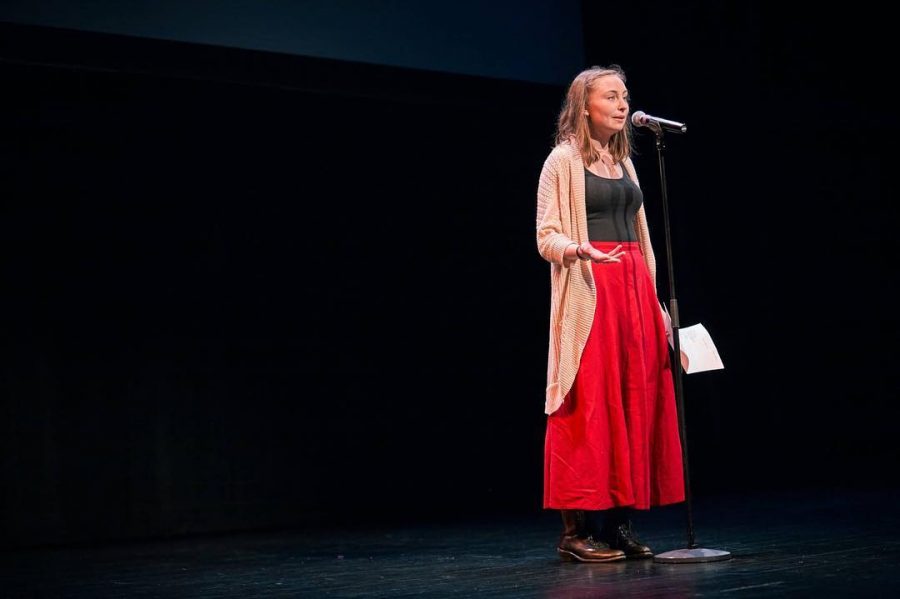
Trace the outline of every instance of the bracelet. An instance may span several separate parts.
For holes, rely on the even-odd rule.
[[[578,245],[576,247],[576,256],[578,259],[582,260],[584,259],[581,254],[581,247],[582,246]]]

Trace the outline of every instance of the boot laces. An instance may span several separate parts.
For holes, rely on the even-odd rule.
[[[596,548],[603,549],[608,548],[608,544],[600,540],[594,539],[593,535],[588,535],[585,540],[588,544]]]
[[[636,538],[634,532],[631,527],[628,523],[622,523],[617,527],[617,531],[620,537],[625,541],[635,543],[639,543]]]

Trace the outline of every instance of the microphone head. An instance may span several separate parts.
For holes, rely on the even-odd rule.
[[[631,120],[633,125],[638,126],[642,126],[646,125],[645,116],[646,118],[646,113],[643,111],[635,111],[632,115]]]

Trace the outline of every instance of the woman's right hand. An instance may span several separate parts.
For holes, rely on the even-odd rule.
[[[620,243],[608,253],[600,251],[588,242],[583,242],[578,249],[578,253],[583,257],[587,258],[596,263],[601,263],[620,262],[624,252]]]

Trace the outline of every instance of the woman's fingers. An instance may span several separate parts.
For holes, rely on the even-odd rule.
[[[581,250],[585,253],[589,253],[590,258],[595,262],[599,263],[616,262],[621,262],[621,259],[626,253],[621,244],[619,244],[607,253],[605,253],[591,246],[588,248]]]

